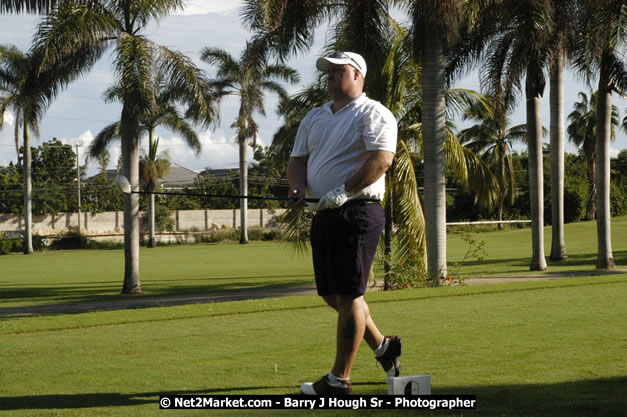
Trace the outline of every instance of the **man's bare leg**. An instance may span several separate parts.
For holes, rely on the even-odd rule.
[[[364,334],[364,339],[372,350],[376,349],[381,343],[383,341],[384,337],[380,332],[376,326],[370,314],[368,305],[363,297],[359,297],[361,300],[364,308],[364,312],[366,319],[366,326]],[[338,311],[337,295],[330,295],[328,296],[324,296],[322,297],[329,306]]]

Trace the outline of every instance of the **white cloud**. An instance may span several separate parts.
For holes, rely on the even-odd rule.
[[[13,123],[15,119],[12,113],[8,112],[4,112],[3,119],[5,126],[13,126]]]
[[[183,139],[177,136],[168,136],[160,135],[159,149],[166,152],[172,162],[197,172],[208,168],[213,169],[236,168],[239,163],[239,151],[235,136],[232,134],[232,130],[226,130],[216,129],[216,131],[209,130],[199,133],[199,138],[202,145],[202,151],[198,156],[186,145]],[[248,153],[248,158],[251,163],[253,160],[253,150],[249,146]],[[260,144],[267,145],[260,140]]]
[[[610,147],[610,158],[617,158],[621,150]]]
[[[172,14],[177,15],[193,15],[198,14],[219,13],[236,9],[242,6],[242,1],[226,0],[187,0],[183,11],[178,11]]]

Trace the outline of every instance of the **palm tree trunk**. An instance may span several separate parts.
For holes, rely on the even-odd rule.
[[[387,291],[392,270],[392,242],[393,222],[394,194],[392,186],[387,187],[387,194],[385,204],[385,220],[384,243],[384,291]],[[394,169],[395,161],[387,172],[386,178],[386,182],[390,182],[394,177]]]
[[[530,65],[527,70],[526,87],[526,111],[528,136],[529,168],[530,206],[531,210],[532,244],[532,257],[530,270],[545,270],[547,266],[544,253],[544,231],[543,176],[542,143],[542,130],[540,106],[540,94],[539,83],[540,78],[534,66]]]
[[[499,198],[498,207],[498,218],[499,222],[498,227],[499,231],[504,229],[502,221],[503,214],[504,198],[504,191],[501,191]]]
[[[151,193],[149,196],[148,201],[149,223],[149,237],[148,248],[156,248],[155,229],[155,195]]]
[[[30,133],[28,123],[25,118],[23,126],[24,128],[23,136],[24,140],[24,204],[24,254],[33,254],[32,233],[32,160],[30,140]]]
[[[149,235],[148,248],[152,248],[156,247],[155,232],[155,194],[149,194],[148,203],[149,227]],[[152,155],[154,144],[154,127],[149,130],[149,158],[154,162],[156,155]]]
[[[124,244],[125,266],[124,281],[122,294],[142,294],[139,271],[139,193],[124,194],[123,200],[124,206]],[[132,115],[127,105],[123,105],[121,121],[121,133],[123,168],[124,175],[129,179],[132,191],[139,191],[139,150],[137,134],[138,121],[136,117]]]
[[[239,142],[240,170],[240,195],[247,196],[248,185],[247,178],[247,170],[248,166],[247,161],[247,141],[245,136],[240,135],[238,142]],[[248,244],[247,225],[247,198],[240,198],[240,244]]]
[[[558,61],[551,67],[550,80],[550,141],[551,174],[552,242],[550,260],[555,261],[563,261],[567,259],[564,234],[564,100],[563,77],[563,54],[559,54]]]
[[[445,143],[446,127],[445,102],[446,90],[445,57],[441,39],[428,28],[424,28],[424,37],[422,85],[423,97],[423,122],[424,172],[424,193],[427,252],[427,270],[429,277],[434,278],[433,282],[439,282],[439,276],[447,274],[446,251],[446,206],[445,183]]]
[[[611,224],[610,201],[610,155],[611,119],[612,99],[609,78],[606,67],[602,62],[600,74],[597,104],[597,129],[596,152],[596,176],[597,198],[597,236],[598,242],[597,269],[615,269],[616,266],[613,257],[611,245]]]
[[[597,153],[595,149],[594,151],[586,154],[587,165],[588,195],[586,203],[586,220],[595,220],[597,217],[597,196],[596,173],[596,163]],[[596,148],[596,140],[592,147]]]

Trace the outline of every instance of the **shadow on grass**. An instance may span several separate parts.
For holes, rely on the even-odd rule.
[[[546,258],[548,269],[545,271],[529,271],[531,257],[513,258],[507,258],[476,260],[468,260],[461,265],[460,272],[463,275],[473,276],[478,274],[493,275],[502,275],[509,274],[514,275],[529,274],[549,274],[553,273],[557,274],[575,271],[582,273],[591,272],[591,276],[596,271],[604,271],[596,269],[597,253],[588,253],[584,254],[569,254],[567,261],[550,261],[548,255]],[[614,259],[617,269],[622,269],[627,267],[627,251],[613,251]],[[456,263],[452,261],[449,264],[449,271],[456,270]]]
[[[309,275],[290,275],[280,276],[249,276],[184,279],[179,280],[180,285],[176,285],[177,279],[165,280],[153,280],[148,278],[141,280],[145,296],[166,296],[211,294],[216,292],[237,291],[256,289],[304,286],[313,283],[313,277]],[[26,285],[0,288],[0,299],[5,302],[14,302],[42,299],[47,299],[46,301],[70,303],[106,300],[124,299],[129,297],[119,293],[122,288],[122,280],[121,281],[73,283],[73,285],[37,286]]]
[[[250,282],[218,285],[168,287],[167,291],[147,293],[143,295],[116,295],[94,294],[87,291],[81,291],[87,295],[81,296],[73,293],[65,298],[55,298],[56,303],[44,303],[29,305],[0,307],[0,317],[15,317],[35,315],[84,313],[88,312],[157,307],[254,299],[295,295],[313,293],[313,282],[294,281],[288,282],[267,282],[263,284]]]
[[[434,388],[432,394],[477,395],[477,408],[473,410],[464,410],[463,415],[554,416],[623,416],[627,405],[624,389],[627,383],[627,377],[592,379],[552,384],[534,384],[522,385]],[[121,407],[151,404],[158,408],[158,396],[167,394],[177,395],[217,395],[258,394],[258,390],[275,390],[279,393],[296,394],[297,386],[286,387],[241,387],[229,389],[214,389],[180,392],[112,393],[72,394],[60,394],[36,396],[6,397],[0,398],[0,410],[19,410],[72,409],[102,407]],[[355,384],[355,393],[381,395],[385,393],[386,386],[378,382],[364,382]],[[418,412],[423,415],[428,412],[432,415],[461,415],[462,411],[396,410],[393,415],[414,415]],[[381,410],[350,410],[357,415],[381,415]],[[363,386],[377,386],[368,392],[364,392]],[[328,415],[337,415],[337,410],[328,410]],[[349,410],[343,410],[348,415]]]
[[[590,379],[551,384],[532,384],[485,386],[470,387],[466,386],[458,387],[432,388],[432,395],[476,395],[477,401],[477,406],[475,410],[442,411],[430,410],[395,410],[394,416],[437,415],[447,416],[451,415],[504,416],[561,416],[575,417],[582,416],[612,417],[624,416],[627,408],[627,396],[625,396],[625,386],[627,386],[627,377],[614,377],[610,378]],[[359,416],[381,415],[381,410],[360,410]],[[381,389],[386,389],[385,385],[362,393],[366,394],[381,395]],[[376,385],[374,383],[353,384],[353,386],[366,385]]]
[[[56,394],[36,396],[6,397],[0,397],[0,410],[25,410],[70,409],[104,407],[120,407],[147,404],[154,404],[157,409],[159,406],[158,401],[160,395],[209,395],[246,394],[261,390],[276,389],[294,389],[294,387],[237,387],[239,388],[214,389],[187,391],[175,391],[132,393],[98,393],[76,394]]]

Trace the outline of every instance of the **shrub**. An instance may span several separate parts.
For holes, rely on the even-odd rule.
[[[64,233],[60,236],[53,239],[52,243],[50,244],[50,248],[56,250],[79,249],[83,249],[88,247],[88,241],[85,236],[74,231],[70,231]]]
[[[623,178],[617,182],[612,182],[610,186],[610,204],[611,216],[615,217],[620,216],[627,214],[627,179]]]

